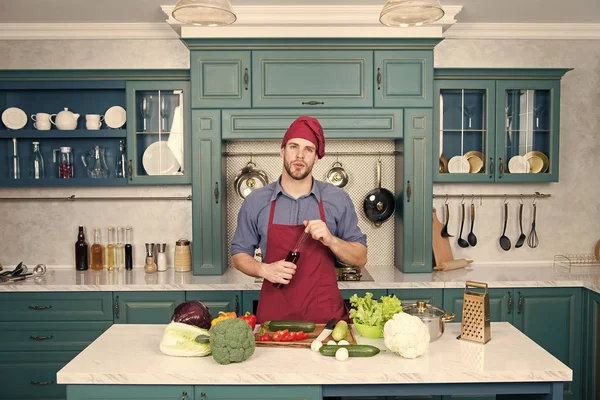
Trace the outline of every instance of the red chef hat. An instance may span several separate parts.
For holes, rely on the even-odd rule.
[[[325,154],[325,142],[323,129],[317,119],[306,116],[300,116],[290,125],[283,138],[281,146],[283,148],[290,139],[295,138],[301,138],[310,141],[316,146],[317,156],[320,160]]]

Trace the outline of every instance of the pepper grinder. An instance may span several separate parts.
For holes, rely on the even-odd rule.
[[[167,269],[166,260],[166,256],[165,252],[166,248],[166,243],[157,243],[156,246],[157,246],[156,261],[158,271],[166,271]]]
[[[146,260],[145,264],[144,269],[146,273],[154,273],[157,271],[157,267],[154,260],[154,243],[145,243],[146,251]]]

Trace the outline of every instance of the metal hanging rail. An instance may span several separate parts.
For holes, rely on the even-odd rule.
[[[326,156],[327,155],[332,156],[390,156],[404,154],[400,151],[394,151],[392,152],[327,152]],[[222,155],[224,156],[231,157],[242,156],[246,157],[263,156],[280,156],[280,152],[223,152]]]
[[[115,196],[111,197],[107,196],[106,197],[92,196],[80,196],[73,195],[66,197],[4,197],[0,198],[0,201],[67,201],[71,202],[78,201],[144,201],[148,200],[177,201],[181,200],[188,201],[192,201],[192,195],[184,196],[159,197],[157,196],[123,197]]]
[[[463,198],[467,199],[472,198],[505,198],[532,198],[537,199],[550,198],[552,194],[544,194],[537,192],[531,194],[433,194],[433,198]]]

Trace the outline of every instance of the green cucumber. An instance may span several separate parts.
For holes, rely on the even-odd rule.
[[[339,341],[346,338],[348,331],[348,325],[346,321],[342,320],[338,321],[331,335],[334,341]]]
[[[274,320],[270,321],[265,321],[263,324],[269,331],[274,332],[280,330],[286,330],[293,332],[301,331],[309,333],[314,331],[316,327],[315,323],[307,321],[300,321],[278,320]]]
[[[341,348],[346,348],[348,351],[350,357],[369,357],[377,355],[380,351],[380,349],[374,346],[368,345],[324,345],[318,350],[322,355],[329,356],[335,356],[336,351]]]

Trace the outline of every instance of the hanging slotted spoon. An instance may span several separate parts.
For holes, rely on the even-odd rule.
[[[520,235],[515,245],[515,248],[519,248],[523,246],[524,242],[525,242],[526,236],[523,231],[522,221],[523,209],[523,203],[521,203],[519,207],[519,215]]]
[[[509,238],[506,236],[506,232],[508,216],[508,203],[504,203],[504,226],[502,235],[499,240],[500,247],[504,250],[506,251],[510,250],[511,246],[511,242]]]

